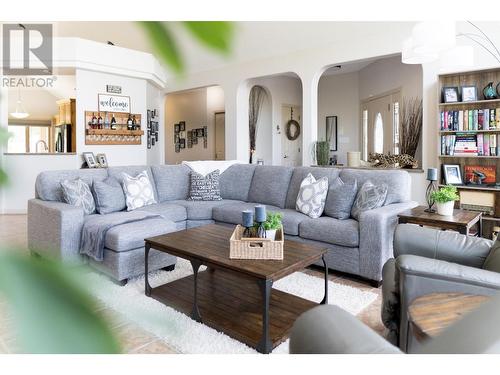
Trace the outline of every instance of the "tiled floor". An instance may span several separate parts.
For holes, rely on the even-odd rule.
[[[168,354],[177,352],[154,336],[135,325],[127,322],[117,313],[101,305],[97,310],[109,323],[109,325],[121,344],[124,352],[143,354]],[[26,242],[27,224],[25,215],[0,215],[0,247],[5,248],[12,248],[18,251],[26,251]],[[368,290],[378,294],[378,299],[358,315],[359,319],[379,333],[383,333],[383,326],[380,318],[381,298],[381,289],[372,287],[368,284],[350,277],[330,272],[330,280],[364,290]],[[0,297],[0,354],[18,352],[12,329],[12,320],[7,311],[6,302]],[[321,270],[308,268],[307,273],[323,278]]]

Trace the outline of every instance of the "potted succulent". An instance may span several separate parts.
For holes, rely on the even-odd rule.
[[[454,202],[460,199],[457,193],[457,188],[451,185],[447,185],[432,193],[430,198],[436,203],[437,209],[437,214],[444,216],[453,216]]]
[[[268,212],[266,221],[264,223],[264,228],[266,231],[266,238],[273,240],[275,240],[276,235],[276,231],[280,229],[282,226],[282,219],[283,215],[280,213],[274,213]]]

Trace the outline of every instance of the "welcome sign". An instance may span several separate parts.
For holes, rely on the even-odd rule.
[[[130,97],[126,96],[113,95],[105,94],[98,94],[98,108],[99,112],[131,113],[130,106]]]

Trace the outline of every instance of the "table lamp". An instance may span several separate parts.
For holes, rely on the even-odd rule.
[[[426,190],[426,200],[428,207],[425,211],[426,212],[433,213],[436,211],[432,208],[434,204],[434,200],[432,198],[432,193],[438,190],[436,183],[438,179],[437,174],[437,168],[429,168],[427,171],[427,179],[429,182],[429,184]]]

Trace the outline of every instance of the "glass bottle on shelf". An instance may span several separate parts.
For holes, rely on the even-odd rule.
[[[114,114],[112,114],[111,125],[111,129],[113,130],[117,130],[116,118],[115,120]]]
[[[91,120],[92,128],[92,129],[96,129],[97,127],[97,119],[95,115],[95,114],[94,112]]]
[[[137,116],[133,115],[132,120],[132,130],[137,130],[137,122],[136,117]]]
[[[97,121],[98,129],[103,129],[103,119],[100,113],[98,113],[98,117]]]
[[[104,129],[110,129],[110,122],[109,117],[107,112],[105,113],[104,124]]]
[[[127,120],[127,130],[133,130],[133,121],[130,113],[129,116]]]

